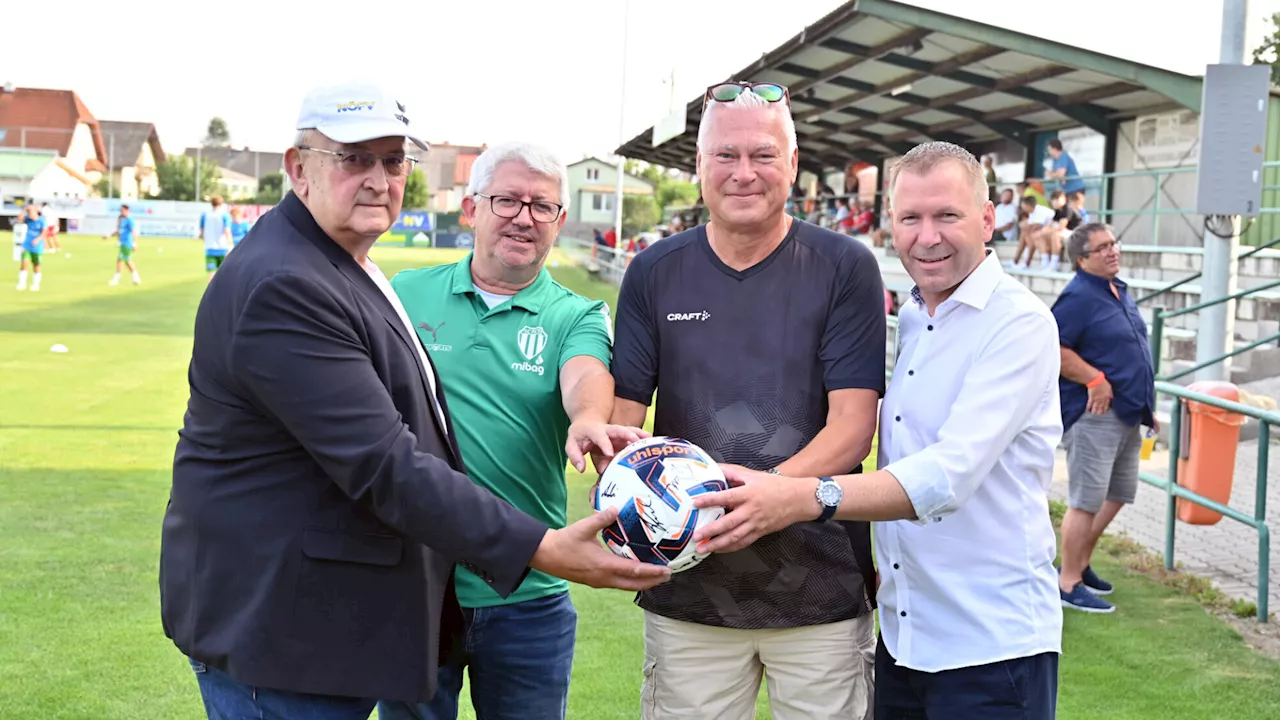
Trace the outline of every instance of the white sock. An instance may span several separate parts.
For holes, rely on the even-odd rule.
[[[20,270],[19,273],[18,287],[25,287],[27,283],[27,270]]]
[[[112,282],[118,281],[120,275],[118,272],[114,274],[112,278]]]
[[[40,284],[41,278],[41,272],[35,272],[32,277],[32,289],[34,290],[38,289]]]
[[[132,279],[136,282],[140,281],[140,276],[136,270],[132,274]]]

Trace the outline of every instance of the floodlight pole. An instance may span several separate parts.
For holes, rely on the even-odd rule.
[[[1202,288],[1200,301],[1205,302],[1229,296],[1236,291],[1238,270],[1236,259],[1239,248],[1240,216],[1231,216],[1231,237],[1223,238],[1205,229],[1203,239]],[[1201,310],[1198,321],[1197,365],[1233,351],[1236,301],[1228,301]],[[1243,65],[1245,60],[1245,34],[1248,12],[1248,0],[1223,0],[1223,16],[1220,41],[1220,64]],[[1227,360],[1206,367],[1196,374],[1198,380],[1230,380]]]
[[[625,0],[623,7],[622,56],[621,98],[619,121],[619,146],[625,143],[625,111],[627,90],[626,86],[628,33],[629,13],[630,0]],[[623,200],[625,157],[620,152],[617,163],[617,184],[615,202],[615,231],[617,238],[617,249],[624,247],[622,232]]]

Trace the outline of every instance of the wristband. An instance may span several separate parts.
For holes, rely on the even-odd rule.
[[[1085,385],[1087,389],[1092,389],[1098,386],[1106,380],[1105,374],[1099,370],[1098,374]]]

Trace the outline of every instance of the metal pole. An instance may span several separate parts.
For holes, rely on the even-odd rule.
[[[1269,567],[1270,545],[1269,531],[1265,524],[1266,510],[1270,432],[1270,424],[1262,420],[1259,427],[1255,509],[1255,518],[1258,522],[1259,538],[1259,562],[1257,596],[1257,615],[1259,622],[1267,622],[1269,618],[1268,600],[1269,596]]]
[[[1164,306],[1157,306],[1153,308],[1153,316],[1151,336],[1151,349],[1153,372],[1154,376],[1159,377],[1162,363],[1162,353],[1163,333],[1165,320],[1163,316],[1164,310]]]
[[[112,198],[114,194],[113,167],[114,147],[114,134],[109,135],[108,152],[108,199]]]
[[[1181,398],[1175,396],[1170,421],[1169,452],[1169,482],[1166,487],[1167,495],[1167,503],[1165,537],[1165,569],[1173,570],[1175,566],[1174,555],[1174,550],[1176,519],[1176,497],[1173,492],[1173,486],[1177,484],[1178,478],[1178,463],[1181,452],[1182,421],[1182,412],[1183,402]]]
[[[619,144],[625,143],[625,113],[627,89],[626,84],[629,12],[630,0],[625,0],[623,7],[622,74],[620,86],[622,99],[620,104],[619,125]],[[615,229],[618,247],[625,247],[622,232],[624,173],[625,158],[620,154],[618,158],[617,169],[617,185],[615,203]]]
[[[1239,245],[1240,217],[1231,217],[1231,237],[1221,238],[1206,229],[1203,235],[1203,253],[1202,301],[1222,298],[1232,294],[1237,286],[1237,257]],[[1235,301],[1227,301],[1201,311],[1198,330],[1197,363],[1204,362],[1231,351],[1234,341]],[[1220,41],[1220,63],[1241,65],[1245,62],[1245,34],[1248,11],[1248,0],[1223,0],[1223,17]],[[1196,377],[1202,380],[1229,380],[1226,361],[1205,367]]]
[[[202,147],[197,147],[197,154],[194,168],[195,184],[195,193],[194,202],[200,202],[200,175]]]

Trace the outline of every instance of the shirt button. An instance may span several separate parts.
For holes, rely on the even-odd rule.
[[[894,563],[893,565],[893,569],[899,569],[899,567],[900,567],[898,563]]]
[[[914,374],[914,370],[909,370],[908,373],[909,376],[913,376]]]
[[[901,417],[899,416],[895,416],[895,422],[899,422],[901,419]]]
[[[928,331],[932,331],[934,329],[933,325],[928,325],[927,328]]]
[[[907,612],[905,611],[901,611],[900,614],[902,617],[906,617],[907,616]]]

